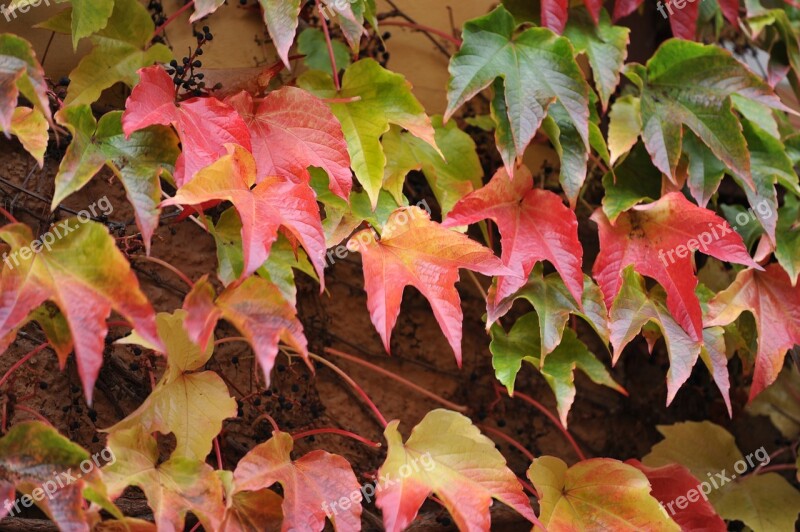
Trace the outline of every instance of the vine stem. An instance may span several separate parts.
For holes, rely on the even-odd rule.
[[[462,44],[462,40],[437,29],[421,24],[403,21],[390,21],[382,20],[380,23],[381,26],[395,26],[404,27],[432,34],[444,39],[456,46],[458,48],[460,48]]]
[[[195,0],[191,0],[187,3],[172,15],[160,26],[155,30],[151,38],[151,40],[160,34],[170,24],[177,18],[182,14],[189,9],[194,6]]]
[[[338,73],[338,69],[335,58],[331,36],[327,21],[327,18],[319,1],[317,0],[317,9],[320,15],[321,19],[320,19],[325,37],[331,64],[333,80],[337,92],[341,92],[341,85]]]
[[[169,270],[177,276],[192,289],[194,288],[194,282],[189,279],[189,277],[175,267],[165,261],[157,258],[144,255],[136,255],[129,258],[135,259],[144,260],[161,266]]]
[[[344,371],[334,364],[322,357],[313,353],[309,353],[309,357],[323,364],[336,373],[352,387],[356,392],[367,404],[379,421],[382,427],[385,428],[388,424],[388,422],[375,404],[361,387],[348,375]]]
[[[375,442],[361,436],[352,432],[341,429],[331,428],[319,428],[291,435],[296,442],[296,440],[320,434],[334,434],[347,437],[373,448],[378,448],[382,447],[382,443]]]
[[[783,471],[792,470],[796,470],[798,465],[786,463],[788,464],[777,464],[765,467],[760,468],[757,472],[757,474],[763,474],[769,472]]]
[[[256,425],[260,420],[264,419],[268,420],[272,427],[274,432],[281,432],[279,427],[277,423],[274,418],[267,413],[264,413],[259,416],[253,421],[252,425]]]
[[[216,459],[217,460],[218,470],[224,470],[224,465],[220,445],[219,436],[216,436],[213,441]]]
[[[226,343],[240,342],[244,342],[247,343],[248,341],[246,338],[242,337],[230,337],[226,338],[223,338],[215,341],[214,344],[216,346]]]
[[[0,214],[3,214],[10,222],[15,223],[19,223],[17,219],[8,211],[4,208],[0,206]]]
[[[769,455],[767,460],[754,469],[751,474],[755,475],[760,473],[766,466],[776,458],[782,454],[786,452],[791,450],[791,446],[787,446],[778,449]]]
[[[32,350],[14,364],[6,373],[0,380],[0,387],[5,384],[15,371],[31,359],[37,354],[46,348],[50,346],[50,342],[45,342]]]
[[[326,353],[339,357],[368,368],[384,376],[388,377],[405,386],[429,398],[434,400],[450,409],[463,413],[467,411],[467,407],[453,403],[426,389],[383,368],[350,354],[331,348],[325,348]]]
[[[540,403],[531,397],[521,392],[516,391],[514,396],[519,398],[533,406],[545,415],[562,433],[572,446],[581,461],[585,461],[587,458],[573,437],[563,425],[559,419]]]
[[[50,426],[53,427],[53,424],[45,417],[40,413],[24,405],[14,405],[14,410],[25,412],[31,415]]]
[[[489,426],[483,425],[478,425],[481,429],[494,435],[502,439],[517,449],[531,461],[535,460],[535,456],[526,448],[519,442],[510,436],[506,434],[501,431]]]

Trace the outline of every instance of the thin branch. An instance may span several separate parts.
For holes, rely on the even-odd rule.
[[[29,407],[22,405],[16,404],[18,405],[14,405],[14,410],[17,411],[25,412],[33,416],[39,420],[52,427],[53,425],[47,418],[40,413]]]
[[[408,28],[428,34],[432,34],[446,40],[452,44],[457,48],[461,47],[462,43],[461,39],[455,37],[435,28],[414,22],[394,21],[388,21],[384,20],[379,23],[383,26],[396,26]]]
[[[3,214],[10,222],[15,223],[19,223],[17,219],[8,211],[4,208],[0,206],[0,214]]]
[[[164,31],[166,27],[182,14],[193,6],[196,0],[191,0],[187,3],[172,15],[160,26],[155,30],[151,38],[151,40],[157,36]]]
[[[492,427],[484,425],[478,425],[481,429],[494,435],[502,439],[517,449],[531,461],[535,460],[535,456],[526,448],[519,442],[514,439],[510,436]]]
[[[8,379],[12,376],[14,372],[31,359],[37,354],[51,345],[47,342],[42,344],[35,348],[24,356],[13,365],[0,380],[0,388],[8,381]]]
[[[134,255],[129,257],[130,259],[147,261],[161,266],[169,270],[181,279],[184,283],[188,285],[190,289],[194,289],[194,283],[191,279],[178,269],[165,261],[157,258],[143,255]]]
[[[331,64],[333,80],[337,92],[341,91],[341,86],[338,73],[338,68],[336,62],[330,31],[328,26],[327,19],[319,0],[317,0],[317,9],[320,15],[320,19],[325,37]]]
[[[332,428],[321,428],[302,432],[292,435],[293,439],[296,440],[321,434],[333,434],[347,437],[373,448],[380,448],[383,444],[372,441],[352,432],[340,429]]]
[[[514,397],[518,397],[524,401],[529,403],[545,415],[562,433],[572,446],[581,461],[585,461],[587,458],[573,437],[566,428],[562,425],[561,421],[540,403],[531,397],[519,391],[515,391]]]

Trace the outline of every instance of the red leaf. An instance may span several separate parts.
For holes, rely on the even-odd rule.
[[[583,285],[583,274],[581,268],[583,251],[578,236],[578,223],[574,212],[564,205],[560,197],[552,192],[533,188],[532,176],[527,168],[521,167],[515,173],[512,181],[505,170],[501,168],[486,186],[466,196],[458,202],[442,225],[448,227],[471,224],[489,217],[496,222],[502,238],[502,263],[515,273],[511,275],[500,276],[492,287],[488,303],[489,325],[508,311],[510,303],[503,305],[504,300],[513,294],[526,283],[529,275],[537,262],[547,260],[552,263],[561,275],[567,287],[577,302],[582,301]]]
[[[796,344],[800,344],[800,284],[793,287],[787,273],[778,264],[774,263],[767,266],[764,271],[748,270],[741,271],[729,287],[715,296],[709,304],[706,326],[726,325],[732,322],[745,310],[751,311],[755,317],[758,334],[758,347],[752,386],[750,392],[750,401],[776,380],[784,364],[786,352]]]
[[[276,177],[268,177],[251,190],[256,178],[256,163],[252,155],[241,146],[228,144],[228,153],[210,166],[200,171],[194,179],[178,190],[174,197],[162,203],[162,206],[183,204],[197,205],[216,199],[231,201],[239,214],[242,224],[244,268],[240,279],[244,279],[256,271],[268,258],[270,249],[277,237],[279,227],[285,227],[301,242],[317,272],[324,288],[324,270],[325,240],[315,194],[308,184],[299,184]]]
[[[552,30],[558,34],[562,33],[566,24],[568,15],[567,13],[568,5],[568,0],[541,0],[541,25]]]
[[[673,192],[650,204],[637,206],[619,216],[615,224],[611,224],[603,211],[599,208],[591,217],[599,226],[600,252],[594,264],[593,273],[604,294],[606,304],[610,307],[622,284],[621,271],[630,264],[639,273],[657,280],[666,289],[668,309],[675,319],[694,341],[702,340],[702,314],[699,302],[694,292],[697,282],[691,249],[699,249],[704,253],[724,261],[733,262],[759,268],[749,255],[742,239],[727,222],[712,211],[700,207],[690,202],[680,192]],[[701,238],[709,242],[700,243]]]
[[[288,86],[270,93],[257,105],[249,93],[243,92],[225,100],[237,110],[249,127],[253,151],[257,164],[257,183],[269,176],[278,176],[297,181],[308,182],[310,176],[307,169],[311,166],[318,167],[326,171],[330,177],[330,190],[347,201],[352,187],[352,173],[350,169],[350,159],[340,123],[323,101],[305,90]]]
[[[487,275],[499,275],[510,273],[492,252],[464,235],[445,228],[430,219],[425,211],[417,207],[397,209],[389,218],[379,241],[370,229],[357,233],[348,244],[348,248],[359,251],[362,255],[367,301],[372,321],[383,341],[385,348],[389,353],[391,332],[398,317],[404,289],[410,285],[416,287],[430,302],[437,320],[455,353],[458,364],[461,365],[462,312],[455,284],[459,279],[459,268],[465,268]]]
[[[695,40],[695,36],[697,31],[697,23],[699,12],[700,1],[689,2],[687,1],[684,8],[679,9],[670,2],[666,2],[666,7],[669,11],[669,19],[672,32],[674,37],[689,40]]]
[[[701,486],[701,482],[691,474],[689,470],[680,464],[673,464],[656,468],[647,467],[637,460],[632,459],[625,462],[643,472],[651,484],[652,489],[651,493],[662,505],[672,519],[680,525],[682,531],[726,532],[727,528],[725,521],[717,513],[698,487]],[[676,500],[680,497],[686,498],[688,493],[694,490],[698,493],[696,501],[686,503],[682,502],[683,509],[676,505]]]
[[[361,529],[361,518],[362,508],[359,498],[355,503],[350,497],[361,496],[361,487],[348,461],[343,457],[320,450],[313,451],[293,462],[290,456],[294,443],[291,435],[276,431],[270,440],[257,446],[240,460],[234,473],[234,480],[237,491],[258,491],[279,482],[283,488],[284,500],[282,506],[284,517],[281,530],[319,532],[325,527],[326,513],[338,532],[357,531]],[[345,507],[340,501],[348,500]]]
[[[625,17],[629,15],[638,8],[638,6],[642,4],[644,0],[615,0],[613,15],[613,21],[616,22],[620,19]]]
[[[725,19],[729,22],[734,25],[738,25],[739,13],[739,0],[718,0],[721,10]]]
[[[173,125],[181,140],[183,152],[176,162],[175,180],[179,187],[191,180],[199,170],[211,164],[226,153],[225,144],[239,144],[247,150],[251,149],[250,133],[246,125],[235,109],[215,98],[193,98],[176,104],[173,80],[160,65],[140,69],[140,81],[133,90],[126,103],[126,110],[122,118],[123,129],[127,137],[138,130],[154,124]]]
[[[584,0],[584,5],[585,5],[595,24],[598,24],[599,20],[600,13],[603,7],[603,0]]]

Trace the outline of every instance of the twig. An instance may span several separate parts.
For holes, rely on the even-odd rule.
[[[373,448],[380,448],[383,444],[372,441],[357,434],[345,430],[333,428],[322,428],[318,429],[315,429],[291,435],[296,442],[296,440],[321,434],[334,434],[344,436],[350,438]]]
[[[4,215],[10,222],[15,223],[19,223],[17,219],[8,211],[4,208],[0,206],[0,213]]]
[[[487,293],[482,286],[479,281],[476,275],[471,270],[467,270],[468,275],[474,284],[485,301],[488,301],[488,297]]]
[[[328,26],[326,17],[319,0],[317,0],[317,10],[319,11],[321,23],[325,37],[331,64],[333,80],[337,92],[341,92],[341,86],[338,73],[338,68],[336,62],[329,28]]]
[[[39,420],[52,427],[53,425],[49,420],[40,413],[24,405],[15,404],[13,409],[16,411],[20,411],[25,412],[33,416]]]
[[[519,391],[515,391],[514,397],[518,397],[524,401],[529,403],[545,415],[562,433],[572,446],[581,461],[586,461],[586,456],[580,448],[574,438],[562,424],[559,419],[550,412],[540,403],[531,397]]]
[[[460,48],[462,44],[461,40],[440,30],[424,25],[413,22],[393,21],[381,21],[381,26],[396,26],[410,28],[428,34],[432,34],[444,39],[453,44],[456,48]]]
[[[389,5],[393,8],[394,12],[384,17],[379,17],[382,23],[384,18],[397,16],[402,18],[411,23],[416,24],[416,20],[404,13],[393,0],[386,0]],[[427,39],[433,43],[442,54],[449,58],[451,54],[445,47],[430,34],[427,32],[423,32]]]
[[[187,3],[172,15],[160,26],[155,30],[151,38],[151,40],[157,36],[171,23],[178,17],[193,6],[196,0],[191,0]]]
[[[535,456],[526,448],[519,442],[514,439],[510,436],[492,427],[484,425],[478,425],[481,429],[490,433],[502,439],[517,449],[531,461],[535,460]]]
[[[37,354],[41,351],[50,346],[50,342],[45,342],[32,350],[14,364],[6,373],[0,380],[0,387],[2,387],[13,374],[14,372],[31,359]]]
[[[175,267],[163,260],[153,257],[142,255],[133,255],[128,258],[136,260],[142,260],[156,264],[161,266],[167,269],[173,273],[181,279],[184,283],[188,285],[190,289],[194,288],[194,282],[189,279],[185,274]]]

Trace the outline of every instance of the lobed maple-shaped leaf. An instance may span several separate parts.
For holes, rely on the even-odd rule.
[[[93,466],[85,473],[80,467],[85,462],[95,465],[87,451],[60,434],[52,427],[37,421],[29,421],[14,424],[0,440],[0,467],[4,473],[0,483],[0,520],[11,512],[19,516],[25,502],[16,498],[16,491],[33,498],[34,502],[63,530],[86,532],[90,530],[88,516],[84,509],[84,497],[99,503],[116,514],[122,515],[105,496],[105,488],[99,470]]]
[[[381,137],[389,131],[391,124],[398,125],[436,149],[435,133],[430,120],[423,108],[411,91],[411,85],[402,75],[391,72],[372,59],[367,58],[350,65],[344,73],[340,91],[336,91],[330,74],[319,71],[311,71],[298,78],[298,85],[320,97],[346,101],[348,103],[329,103],[331,109],[341,124],[350,156],[352,167],[357,179],[368,193],[374,208],[377,204],[379,192],[382,186],[387,159],[380,141]]]
[[[185,329],[186,311],[179,310],[172,314],[161,313],[155,317],[159,334],[165,344],[167,360],[167,371],[151,393],[138,409],[104,432],[112,433],[138,427],[148,432],[173,433],[176,439],[176,446],[172,456],[204,461],[211,450],[213,439],[221,432],[223,420],[237,416],[237,402],[231,397],[224,381],[213,371],[193,372],[202,368],[210,360],[214,346],[210,343],[202,350],[190,340]],[[146,342],[141,342],[137,334],[117,343],[137,343],[149,347]]]
[[[528,471],[528,476],[539,493],[540,517],[541,524],[550,532],[564,532],[578,530],[602,530],[631,531],[642,530],[677,531],[681,528],[668,517],[654,497],[650,494],[651,486],[644,474],[630,465],[609,458],[595,458],[580,462],[570,467],[559,458],[544,456],[534,460]]]
[[[513,175],[517,158],[521,157],[541,124],[551,103],[557,100],[564,108],[585,146],[589,147],[589,88],[574,57],[574,51],[569,41],[544,28],[529,28],[517,34],[514,17],[502,5],[487,15],[467,22],[464,27],[462,48],[451,59],[449,70],[451,77],[448,88],[448,106],[444,116],[448,121],[459,107],[494,83],[496,96],[493,103],[493,114],[502,116],[497,121],[499,125],[496,136],[498,147],[509,175]],[[502,79],[503,91],[495,82],[498,78]]]
[[[205,349],[212,336],[219,319],[223,318],[235,326],[251,345],[264,372],[266,382],[270,383],[270,376],[278,351],[278,342],[282,340],[294,348],[309,364],[306,339],[304,335],[302,325],[297,318],[295,308],[285,299],[277,286],[259,276],[251,276],[242,283],[228,287],[220,296],[215,299],[215,291],[206,276],[197,282],[184,301],[183,307],[188,313],[185,324],[190,339]]]
[[[37,108],[17,107],[14,111],[12,117],[10,127],[8,131],[4,131],[0,125],[0,131],[16,136],[26,151],[35,158],[41,168],[43,168],[44,162],[44,156],[49,139],[49,124],[43,114]]]
[[[257,104],[249,93],[242,92],[225,100],[242,116],[250,130],[252,147],[257,166],[257,183],[270,176],[277,176],[306,183],[310,178],[308,168],[312,166],[323,169],[330,177],[329,186],[334,193],[347,200],[352,187],[352,175],[349,156],[341,125],[330,109],[323,101],[307,91],[294,87],[286,86],[270,93]]]
[[[56,120],[67,128],[73,137],[60,164],[58,173],[55,178],[55,189],[51,206],[53,210],[68,196],[84,187],[106,165],[120,178],[132,207],[146,249],[149,254],[152,236],[159,225],[161,193],[160,176],[164,170],[173,171],[175,162],[180,154],[178,139],[169,128],[162,126],[151,126],[146,129],[134,132],[126,139],[122,129],[122,111],[109,112],[97,121],[88,105],[65,107],[56,114]]]
[[[578,238],[578,223],[574,212],[565,206],[559,196],[546,190],[533,188],[533,178],[527,167],[520,167],[510,179],[506,170],[501,168],[487,185],[468,195],[458,202],[443,223],[444,228],[471,224],[489,218],[496,222],[501,235],[503,264],[514,274],[500,276],[489,292],[487,327],[505,313],[510,306],[503,302],[524,285],[537,262],[547,260],[556,268],[576,301],[582,301],[583,284],[582,261],[583,249]]]
[[[47,83],[44,77],[44,71],[37,59],[32,45],[26,40],[10,33],[2,33],[0,37],[0,129],[9,134],[20,94],[29,100],[49,121],[51,114],[47,92]]]
[[[751,188],[755,188],[751,173],[751,161],[739,121],[732,111],[731,96],[738,95],[777,109],[787,110],[766,82],[757,76],[725,50],[715,45],[705,45],[672,38],[662,44],[644,67],[636,64],[629,64],[624,72],[641,90],[642,138],[656,166],[677,185],[677,168],[681,154],[681,143],[685,126],[692,130],[730,170]]]
[[[254,492],[279,483],[283,489],[284,498],[282,508],[284,517],[281,529],[285,531],[296,530],[318,532],[323,530],[327,515],[337,532],[361,530],[361,500],[353,501],[350,494],[356,493],[360,497],[360,485],[348,461],[343,457],[320,450],[313,451],[294,461],[290,458],[294,443],[291,434],[275,431],[271,439],[258,445],[240,460],[234,473],[234,484],[237,492],[249,491]],[[341,504],[342,499],[349,501],[346,506]]]
[[[111,433],[106,445],[116,458],[115,462],[103,468],[103,476],[112,499],[119,497],[128,486],[136,486],[143,491],[152,510],[155,523],[159,532],[179,532],[184,530],[186,514],[191,511],[199,520],[206,530],[218,530],[224,515],[223,488],[220,478],[213,469],[202,461],[175,456],[161,462],[156,438],[137,427]]]
[[[459,279],[459,268],[466,268],[489,276],[505,274],[510,272],[491,251],[463,235],[432,221],[426,212],[417,206],[397,209],[389,218],[379,240],[370,228],[357,233],[348,244],[348,248],[361,252],[368,306],[371,319],[389,353],[391,333],[398,317],[405,287],[411,285],[418,289],[430,302],[436,319],[454,351],[457,362],[461,366],[462,310],[455,284]]]
[[[236,491],[233,481],[232,472],[225,471],[230,474],[230,489],[226,489],[226,500],[228,505],[225,517],[221,530],[225,532],[254,532],[258,531],[271,532],[277,532],[281,530],[283,519],[283,513],[282,508],[283,498],[275,492],[267,488],[256,491]]]
[[[235,144],[251,150],[250,130],[235,109],[215,98],[192,98],[175,104],[175,86],[171,78],[161,66],[154,66],[139,70],[141,80],[134,88],[126,103],[126,109],[122,117],[122,123],[125,134],[128,138],[136,131],[155,124],[174,126],[181,140],[182,152],[176,164],[175,180],[179,187],[189,182],[202,169],[213,163],[227,152],[226,144]]]
[[[302,245],[315,268],[324,289],[324,268],[325,240],[315,193],[306,183],[296,183],[287,179],[271,176],[256,185],[256,161],[248,151],[237,145],[226,145],[228,153],[212,164],[198,172],[194,179],[180,188],[174,197],[163,202],[161,206],[174,205],[197,205],[214,200],[230,201],[238,212],[242,225],[243,269],[240,280],[253,274],[268,258],[272,244],[277,240],[279,228],[283,228],[294,236]]]
[[[496,323],[492,327],[490,349],[492,353],[492,363],[498,380],[507,388],[509,395],[513,396],[515,382],[523,361],[527,361],[539,371],[555,394],[560,421],[566,428],[568,414],[575,399],[576,389],[574,382],[574,372],[579,369],[597,384],[607,386],[627,396],[626,390],[616,383],[605,367],[571,329],[564,330],[558,346],[553,349],[544,360],[539,354],[542,350],[542,341],[538,322],[542,316],[532,312],[518,318],[507,335],[501,325]]]
[[[438,409],[428,413],[412,431],[405,443],[398,429],[400,421],[396,420],[389,423],[384,432],[388,445],[387,458],[378,471],[378,485],[376,505],[382,512],[385,529],[389,532],[400,532],[412,523],[426,498],[433,493],[440,499],[461,531],[490,530],[490,507],[495,499],[511,507],[532,523],[536,518],[519,482],[492,440],[483,435],[467,417],[452,411]]]
[[[752,384],[749,397],[751,401],[760,393],[776,380],[783,366],[786,353],[796,344],[800,344],[800,285],[793,287],[787,274],[779,265],[774,263],[767,266],[763,272],[751,269],[741,271],[729,287],[715,296],[709,303],[709,308],[705,323],[707,327],[729,325],[745,310],[752,312],[755,319],[758,335],[758,347]]]
[[[702,314],[699,302],[694,292],[697,283],[691,252],[696,250],[725,261],[759,267],[748,254],[741,238],[726,221],[711,211],[697,206],[690,202],[679,192],[672,192],[650,204],[637,206],[619,216],[613,225],[600,208],[590,217],[599,227],[600,251],[593,268],[593,274],[604,294],[607,306],[611,305],[622,284],[621,272],[631,264],[638,273],[656,279],[667,292],[667,307],[674,318],[696,343],[702,338]]]
[[[88,402],[91,402],[95,382],[103,362],[104,342],[108,330],[106,320],[113,309],[126,318],[159,352],[164,349],[156,329],[154,312],[129,265],[104,226],[91,221],[84,223],[73,217],[58,223],[48,234],[56,239],[48,248],[35,239],[29,227],[21,224],[8,225],[0,229],[0,238],[11,246],[10,256],[5,262],[0,279],[0,338],[18,327],[32,311],[46,301],[55,303],[66,319],[74,344],[78,370]],[[38,247],[39,253],[31,252]]]
[[[745,456],[737,446],[733,436],[725,429],[708,421],[700,422],[685,422],[667,426],[661,425],[657,427],[665,439],[656,444],[642,460],[647,467],[660,467],[675,464],[683,464],[700,482],[701,488],[720,517],[727,520],[741,521],[753,531],[793,531],[800,511],[800,492],[778,473],[754,473],[753,469],[767,462],[769,455],[763,447]]]
[[[655,468],[648,467],[637,460],[632,459],[625,462],[639,470],[646,476],[652,488],[652,494],[661,504],[671,518],[686,532],[701,530],[708,532],[724,532],[728,530],[724,520],[719,517],[713,507],[703,495],[699,495],[697,488],[701,483],[688,469],[678,463]],[[683,497],[695,490],[694,500],[683,507],[676,506],[676,499]]]

